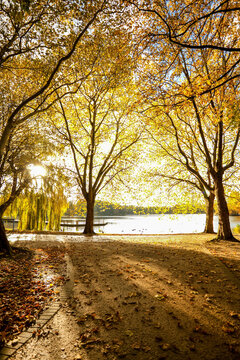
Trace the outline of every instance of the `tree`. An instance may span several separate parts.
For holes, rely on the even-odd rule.
[[[206,84],[198,94],[202,95],[223,86],[230,81],[239,78],[240,74],[240,46],[238,34],[239,14],[240,6],[233,0],[227,0],[222,2],[199,0],[193,2],[185,1],[171,1],[167,2],[155,1],[152,2],[135,0],[137,1],[128,1],[129,4],[133,5],[144,18],[141,22],[146,37],[152,41],[157,41],[162,40],[170,45],[174,45],[176,48],[189,49],[199,53],[203,50],[213,50],[214,53],[220,52],[223,54],[228,54],[228,66],[218,73],[213,84]]]
[[[204,167],[200,167],[199,155],[196,158],[197,151],[193,151],[193,147],[192,140],[185,135],[185,129],[182,133],[178,125],[177,134],[169,122],[165,123],[160,120],[160,125],[156,130],[156,118],[153,122],[153,126],[150,127],[151,121],[148,120],[146,126],[147,126],[150,137],[153,141],[153,150],[152,148],[153,158],[156,164],[156,157],[159,158],[159,162],[153,169],[149,169],[148,176],[150,176],[154,179],[160,179],[164,181],[164,185],[170,190],[174,187],[178,188],[180,193],[184,192],[186,190],[191,193],[197,191],[204,197],[206,217],[204,233],[214,233],[213,221],[214,211],[214,202],[215,196],[213,183],[209,172]],[[201,176],[197,176],[190,171],[186,163],[179,152],[178,145],[178,138],[181,138],[181,141],[185,143],[189,142],[189,151],[187,153],[193,164],[195,169]],[[200,178],[205,178],[203,183]],[[179,193],[178,198],[180,201],[180,195]],[[183,201],[186,202],[185,198]]]
[[[204,115],[200,111],[200,107],[194,97],[191,101],[195,114],[203,150],[205,157],[208,170],[213,179],[218,207],[219,224],[218,231],[218,239],[230,240],[234,240],[230,225],[228,208],[224,188],[224,175],[229,169],[235,165],[235,154],[239,142],[240,130],[240,126],[238,120],[238,84],[230,83],[228,87],[222,87],[220,92],[216,94],[210,93],[210,97],[207,98],[212,114],[215,118],[213,122],[214,136],[212,152],[210,151],[207,140],[206,131],[204,131],[203,121]],[[207,79],[211,82],[211,66],[214,68],[211,63],[212,59],[208,59],[208,54],[202,52],[202,68],[205,70]],[[182,55],[185,76],[188,84],[192,90],[193,83],[190,76],[190,72],[187,66],[186,59]],[[224,55],[220,56],[222,67],[226,69],[227,59]]]
[[[92,35],[96,41],[92,41],[91,52],[97,55],[92,72],[80,87],[77,93],[61,100],[59,95],[59,106],[55,107],[58,118],[54,120],[54,125],[57,132],[57,136],[62,138],[65,144],[70,148],[74,162],[75,170],[71,170],[74,174],[78,186],[87,204],[87,213],[84,234],[93,234],[94,216],[94,205],[96,197],[107,185],[129,168],[131,158],[134,154],[132,148],[140,140],[141,130],[133,114],[135,87],[131,77],[131,63],[129,57],[128,44],[118,29],[103,39],[101,32]],[[58,116],[62,118],[61,123]]]
[[[27,169],[17,168],[11,161],[10,165],[9,174],[6,178],[7,178],[7,182],[3,190],[3,196],[0,207],[0,239],[1,249],[4,249],[9,254],[11,254],[11,248],[8,241],[5,230],[2,218],[4,213],[7,209],[14,201],[28,184],[29,180],[29,175],[26,170]]]
[[[224,191],[224,177],[229,178],[229,169],[235,165],[235,154],[239,141],[240,129],[238,119],[238,84],[229,83],[227,87],[222,88],[214,93],[206,94],[205,97],[197,98],[194,95],[205,81],[211,82],[217,71],[219,62],[223,67],[227,60],[224,56],[220,55],[215,64],[211,56],[211,52],[205,52],[198,56],[193,57],[193,54],[186,51],[180,51],[178,55],[178,65],[169,77],[167,77],[164,86],[162,83],[157,89],[157,95],[160,102],[156,107],[160,108],[159,112],[162,116],[157,126],[163,126],[170,131],[174,135],[178,152],[178,158],[188,171],[196,178],[198,182],[212,193],[213,189],[209,187],[209,175],[212,178],[218,206],[219,224],[218,235],[218,239],[233,240],[229,219],[229,214]],[[205,176],[201,175],[204,169]],[[169,84],[172,84],[171,91]]]
[[[70,59],[80,41],[89,28],[96,19],[99,13],[104,10],[105,1],[99,4],[97,3],[95,8],[89,9],[79,4],[73,8],[68,6],[64,6],[64,2],[57,2],[49,5],[44,1],[40,3],[32,2],[27,12],[17,3],[12,4],[10,3],[2,3],[2,22],[1,26],[2,34],[1,54],[0,61],[2,68],[2,79],[4,82],[6,75],[13,74],[11,81],[19,84],[22,69],[24,81],[23,84],[25,89],[27,84],[27,89],[18,93],[17,102],[15,99],[9,110],[6,114],[5,125],[2,132],[0,140],[0,155],[2,154],[12,129],[28,119],[45,110],[42,107],[46,100],[51,95],[46,93],[64,62]],[[83,24],[72,15],[73,10],[84,19],[88,10],[91,10],[85,21],[85,25],[80,25],[81,29],[78,33],[75,24]],[[62,17],[65,11],[70,25],[66,27]],[[37,81],[33,82],[38,70],[41,70],[41,77],[37,76]],[[46,60],[50,60],[46,73]],[[30,77],[30,82],[26,83],[26,76]],[[59,50],[60,56],[55,56]],[[63,34],[71,34],[68,36]]]
[[[67,193],[65,189],[67,186],[67,180],[62,174],[61,170],[54,166],[50,165],[46,166],[46,173],[44,176],[38,175],[35,179],[33,178],[30,184],[16,201],[14,206],[19,216],[18,230],[47,230],[60,231],[61,219],[67,207]]]
[[[74,2],[56,1],[50,2],[40,1],[19,2],[15,1],[0,1],[0,29],[1,33],[0,46],[0,83],[2,91],[0,100],[1,108],[0,161],[3,160],[12,134],[31,118],[35,117],[50,107],[54,101],[53,96],[52,86],[64,64],[69,61],[81,40],[106,6],[105,0],[91,4],[84,1]],[[9,249],[10,244],[6,245],[6,237],[2,234],[5,239],[1,238],[0,247]],[[60,83],[58,87],[64,87]]]
[[[35,128],[37,124],[33,123],[26,125],[20,129],[15,129],[9,138],[7,146],[4,155],[1,160],[0,167],[0,189],[1,193],[0,204],[0,221],[1,225],[0,230],[0,247],[10,253],[11,251],[6,235],[2,219],[4,214],[26,187],[28,187],[31,182],[31,178],[28,166],[36,162],[39,162],[43,155],[48,153],[46,141],[42,138],[41,142],[41,134],[33,131],[33,127]]]
[[[168,126],[172,128],[179,154],[174,154],[175,160],[179,161],[196,179],[202,190],[207,189],[209,193],[209,202],[214,199],[213,192],[214,190],[218,204],[219,225],[218,234],[218,239],[232,240],[233,238],[230,226],[228,209],[224,189],[224,175],[226,172],[225,179],[230,177],[228,171],[235,163],[235,156],[234,156],[239,139],[239,126],[231,123],[231,121],[225,123],[221,120],[214,122],[210,125],[209,119],[204,121],[204,116],[200,115],[199,107],[196,107],[198,118],[197,127],[188,120],[187,115],[181,114],[180,121],[172,114],[168,114],[169,121]],[[187,126],[189,131],[182,131],[180,125]],[[212,133],[209,138],[209,128],[211,128]],[[213,185],[210,177],[210,175],[213,180]],[[167,153],[171,155],[171,150]],[[212,209],[209,214],[212,213]]]

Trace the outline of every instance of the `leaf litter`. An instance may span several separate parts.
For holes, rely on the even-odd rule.
[[[58,287],[62,284],[65,279],[64,275],[60,275],[58,270],[64,266],[65,262],[63,252],[56,249],[38,249],[32,251],[14,248],[14,257],[0,258],[0,347],[10,340],[13,339],[36,322],[46,305],[55,300],[59,292]]]
[[[102,243],[71,243],[68,247],[68,255],[71,260],[72,274],[69,275],[72,286],[68,300],[59,313],[51,321],[51,325],[57,334],[53,332],[35,342],[26,344],[25,353],[22,349],[16,356],[16,360],[22,359],[27,360],[38,359],[37,354],[48,353],[43,359],[62,358],[58,350],[62,352],[64,357],[70,360],[80,359],[103,360],[123,359],[130,360],[134,359],[143,360],[170,359],[176,360],[203,358],[207,360],[226,358],[230,360],[240,359],[240,348],[239,293],[232,277],[218,261],[218,255],[214,254],[215,244],[211,245],[211,254],[204,250],[196,250],[173,245],[124,243],[116,241]],[[231,287],[231,292],[223,290],[223,285]],[[68,317],[64,328],[62,321],[63,316]],[[148,270],[139,264],[147,262]],[[231,257],[228,253],[228,262]]]

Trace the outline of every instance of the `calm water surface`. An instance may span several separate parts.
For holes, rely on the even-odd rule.
[[[157,214],[155,215],[135,215],[129,216],[107,217],[96,217],[95,223],[107,224],[103,226],[95,226],[95,231],[107,234],[166,234],[189,233],[199,233],[204,230],[205,220],[205,214],[181,214],[173,215],[165,214],[161,215]],[[230,219],[232,230],[236,225],[240,224],[240,216],[231,216]],[[83,231],[83,227],[67,227],[63,226],[62,231]],[[68,218],[68,221],[74,223],[77,221],[82,224],[83,219],[78,218]],[[218,217],[214,216],[214,230],[217,231],[218,221]],[[67,218],[64,218],[63,221],[67,221]]]

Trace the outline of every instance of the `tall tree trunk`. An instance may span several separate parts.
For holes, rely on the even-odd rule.
[[[225,196],[223,184],[222,179],[222,177],[218,176],[214,179],[215,185],[215,192],[217,201],[218,211],[219,222],[218,226],[218,230],[217,239],[222,240],[227,240],[231,241],[235,240],[232,233],[230,225],[229,212],[227,202]]]
[[[91,235],[95,234],[94,229],[94,197],[88,195],[87,200],[86,198],[87,204],[87,210],[85,226],[83,233],[87,235]]]
[[[211,194],[207,197],[206,198],[206,222],[205,226],[204,233],[214,233],[213,221],[214,211],[214,206],[215,194],[212,192],[209,193]]]
[[[0,250],[4,250],[7,254],[11,255],[12,251],[11,252],[11,247],[7,238],[5,228],[3,223],[2,216],[0,216]]]

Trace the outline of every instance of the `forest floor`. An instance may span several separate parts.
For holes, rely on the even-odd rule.
[[[97,236],[91,237],[64,235],[10,235],[16,246],[26,247],[32,251],[21,253],[15,249],[15,258],[0,258],[1,271],[0,284],[0,319],[5,314],[5,322],[0,323],[2,327],[2,341],[8,344],[40,314],[43,307],[56,302],[62,305],[56,314],[42,329],[35,332],[28,342],[19,349],[9,360],[110,360],[119,359],[134,360],[187,359],[222,360],[240,360],[240,243],[220,242],[210,241],[214,236],[201,234],[184,235],[134,236]],[[65,292],[66,298],[59,296]]]

